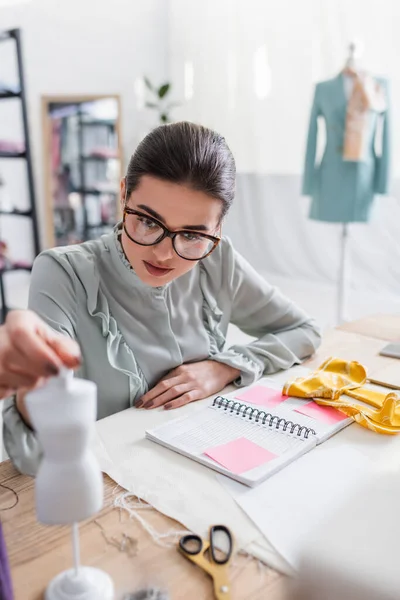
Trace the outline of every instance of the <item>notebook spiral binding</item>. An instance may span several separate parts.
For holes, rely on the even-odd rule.
[[[316,433],[313,429],[285,419],[243,403],[220,396],[217,396],[214,400],[212,406],[214,407],[223,409],[239,416],[240,415],[250,421],[254,420],[256,423],[260,423],[271,428],[275,427],[277,429],[285,432],[289,430],[290,435],[296,433],[297,437],[302,437],[308,439],[309,435],[316,435]]]

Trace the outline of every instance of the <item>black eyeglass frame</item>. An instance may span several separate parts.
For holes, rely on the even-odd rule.
[[[221,237],[212,236],[208,234],[187,230],[171,231],[161,222],[153,217],[143,212],[124,206],[123,213],[123,227],[126,234],[131,241],[142,246],[150,246],[157,245],[167,237],[171,239],[174,250],[179,257],[185,260],[194,261],[202,260],[212,253],[221,241]],[[128,214],[137,215],[153,222],[160,227],[163,231],[157,240],[148,244],[142,243],[132,238],[127,229],[126,224],[126,215]],[[213,246],[209,252],[200,258],[188,258],[180,254],[175,247],[175,239],[177,235],[182,233],[191,234],[195,233],[200,236],[205,238],[213,242]]]

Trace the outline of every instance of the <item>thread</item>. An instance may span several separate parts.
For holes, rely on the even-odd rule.
[[[136,520],[148,534],[157,545],[163,548],[169,548],[175,546],[181,536],[188,534],[188,530],[169,530],[165,532],[159,532],[139,514],[138,510],[154,510],[152,506],[145,503],[140,497],[136,496],[130,492],[125,492],[114,499],[114,507],[124,510],[128,513],[130,517]]]
[[[0,512],[7,511],[12,509],[18,505],[19,501],[19,497],[16,491],[10,487],[4,484],[0,484],[0,487],[9,491],[13,493],[15,501],[14,502],[12,505],[2,508],[0,508]]]
[[[108,536],[104,528],[99,521],[95,520],[94,522],[100,529],[103,537],[107,544],[113,546],[119,551],[127,554],[129,558],[136,556],[138,551],[138,540],[129,535],[125,533],[122,534],[122,537],[119,541],[115,536],[109,537]]]
[[[243,567],[243,569],[247,567],[249,562],[256,561],[257,567],[258,572],[262,577],[267,576],[272,573],[273,574],[276,572],[258,558],[243,549],[240,549],[237,555],[241,555],[247,559]],[[239,564],[233,560],[233,566],[237,566]]]

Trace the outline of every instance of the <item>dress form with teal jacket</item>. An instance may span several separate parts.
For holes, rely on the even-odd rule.
[[[348,224],[354,222],[368,222],[375,195],[388,193],[390,170],[390,118],[387,80],[380,78],[376,80],[385,94],[385,109],[381,111],[369,110],[367,116],[366,144],[365,153],[361,160],[350,161],[343,158],[348,102],[353,90],[353,81],[342,72],[334,78],[317,84],[315,91],[309,126],[302,191],[304,195],[311,195],[312,201],[309,218],[316,220],[342,224],[340,250],[340,257],[337,306],[337,323],[344,321],[346,284],[348,265]],[[320,163],[316,164],[318,129],[318,121],[321,117],[325,120],[326,132],[326,141],[325,150]],[[346,66],[354,69],[354,45],[350,45],[350,54]],[[377,153],[376,146],[381,147]]]
[[[348,97],[346,93],[346,76],[342,73],[332,79],[318,83],[315,89],[314,99],[310,118],[302,192],[312,197],[310,218],[321,221],[337,223],[368,222],[375,194],[387,194],[389,182],[390,145],[390,129],[388,101],[384,112],[380,114],[370,109],[368,117],[367,148],[364,159],[359,161],[348,161],[343,159],[343,151]],[[326,133],[326,143],[324,153],[320,163],[316,163],[318,133],[318,121],[321,117],[325,121]],[[385,91],[386,101],[388,96],[386,80],[378,78],[377,80]],[[380,148],[379,154],[375,147],[378,140]],[[382,120],[382,129],[378,126]],[[381,141],[377,139],[381,132]]]

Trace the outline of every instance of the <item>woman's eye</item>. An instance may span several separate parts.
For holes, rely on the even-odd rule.
[[[202,236],[199,235],[194,233],[183,233],[183,235],[186,241],[193,242],[197,242],[202,240],[203,239]]]
[[[150,219],[148,219],[144,217],[138,217],[138,221],[146,227],[148,228],[157,227],[157,225]]]

